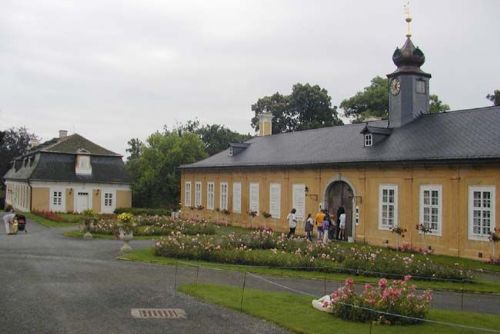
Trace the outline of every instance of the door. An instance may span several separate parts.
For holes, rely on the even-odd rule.
[[[90,208],[89,194],[88,192],[79,192],[77,193],[76,202],[76,207],[75,205],[76,212],[81,212],[86,210]]]
[[[326,196],[327,202],[327,208],[330,214],[337,216],[338,210],[342,207],[346,215],[346,240],[352,241],[354,236],[353,229],[352,221],[353,213],[353,197],[354,199],[353,191],[350,186],[346,182],[340,181],[336,181],[329,186],[327,190]]]

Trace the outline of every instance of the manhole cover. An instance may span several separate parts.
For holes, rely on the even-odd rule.
[[[133,318],[152,319],[186,319],[187,317],[186,312],[182,309],[163,309],[151,308],[141,309],[135,308],[131,310],[131,314]]]

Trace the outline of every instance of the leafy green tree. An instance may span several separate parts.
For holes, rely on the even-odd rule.
[[[201,139],[204,144],[206,152],[210,156],[223,150],[227,149],[230,143],[238,143],[247,140],[252,136],[248,135],[244,135],[230,130],[221,125],[215,124],[210,125],[205,125],[195,131],[195,133],[199,135]]]
[[[336,106],[332,107],[331,98],[328,94],[327,90],[316,85],[304,84],[297,83],[293,86],[291,95],[283,95],[278,92],[270,96],[261,97],[251,108],[255,115],[251,120],[251,126],[257,130],[259,129],[258,120],[258,114],[265,112],[271,112],[274,117],[272,132],[277,133],[288,132],[343,124],[338,115]]]
[[[133,179],[133,205],[137,207],[164,207],[175,208],[179,202],[179,192],[180,174],[177,168],[183,164],[188,164],[207,157],[203,143],[197,134],[190,132],[180,132],[175,129],[171,131],[165,130],[162,133],[156,132],[149,136],[142,148],[139,157],[131,159],[127,162],[127,168]]]
[[[387,119],[388,117],[389,104],[388,91],[388,79],[377,76],[371,80],[370,86],[366,87],[362,91],[351,97],[342,101],[339,108],[343,109],[345,117],[353,118],[353,123],[361,122],[369,118],[376,118]],[[447,111],[451,108],[442,102],[437,95],[429,95],[429,112],[434,113]]]
[[[0,131],[0,179],[4,176],[10,168],[10,162],[16,157],[25,154],[29,150],[31,141],[39,138],[35,135],[30,133],[24,126],[19,128],[11,128],[5,131]],[[4,192],[5,186],[3,182],[0,182],[0,199],[4,199]]]
[[[500,106],[500,90],[496,90],[491,94],[489,94],[485,97],[492,102],[493,102],[494,106]]]
[[[127,161],[133,160],[139,158],[141,154],[144,147],[144,144],[137,138],[133,138],[128,141],[129,148],[125,149],[130,155],[127,157]]]

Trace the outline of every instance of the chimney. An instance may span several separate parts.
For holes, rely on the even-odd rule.
[[[67,137],[68,131],[66,130],[59,130],[59,138],[62,138]]]
[[[30,141],[30,147],[31,149],[34,148],[40,144],[39,140],[36,138],[31,138]]]
[[[273,116],[271,112],[263,112],[258,115],[259,121],[259,136],[267,136],[272,135],[272,122]]]

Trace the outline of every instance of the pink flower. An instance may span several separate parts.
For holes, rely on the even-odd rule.
[[[387,280],[384,278],[383,278],[379,280],[378,285],[381,289],[385,289],[387,285]]]
[[[411,280],[412,276],[410,275],[405,275],[404,278],[405,283],[406,282],[410,280]]]

